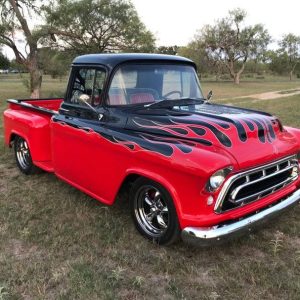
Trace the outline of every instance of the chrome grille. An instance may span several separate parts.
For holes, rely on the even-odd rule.
[[[264,166],[260,167],[237,174],[233,176],[225,183],[223,188],[218,197],[215,208],[215,212],[224,212],[258,200],[267,196],[281,189],[297,179],[299,175],[299,164],[296,156],[291,156]]]

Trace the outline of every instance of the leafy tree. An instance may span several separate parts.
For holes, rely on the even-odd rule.
[[[56,41],[54,45],[64,49],[71,50],[73,54],[78,54],[104,52],[153,52],[155,49],[154,44],[155,40],[151,32],[146,29],[145,25],[141,22],[135,9],[131,2],[120,0],[80,0],[76,1],[70,0],[59,0],[56,5],[44,7],[46,14],[48,25],[43,29],[48,32]]]
[[[271,71],[279,75],[287,74],[288,72],[287,63],[288,58],[286,53],[283,53],[279,50],[269,50],[266,55],[266,62],[270,70]]]
[[[265,50],[270,41],[270,36],[265,28],[260,23],[253,26],[242,26],[246,16],[246,12],[240,9],[236,9],[229,12],[229,16],[219,20],[213,25],[205,25],[200,32],[196,36],[194,41],[198,42],[208,55],[209,60],[213,61],[216,66],[224,66],[227,70],[229,74],[237,85],[240,81],[240,77],[244,70],[247,60],[251,57],[259,56]]]
[[[177,55],[178,53],[179,47],[176,45],[172,46],[159,46],[156,50],[155,52],[160,54]]]
[[[220,75],[224,72],[224,68],[222,64],[217,60],[210,60],[205,49],[202,43],[196,40],[191,42],[185,47],[181,47],[178,52],[179,55],[189,58],[195,62],[196,63],[199,74],[215,74],[216,76],[216,80],[218,80]]]
[[[39,49],[39,67],[43,70],[44,74],[49,74],[53,78],[61,77],[67,74],[70,65],[74,57],[71,56],[64,52],[60,51],[56,49],[46,48]]]
[[[10,61],[10,68],[16,70],[17,70],[22,73],[24,73],[28,72],[26,68],[25,68],[23,64],[20,64],[14,59]],[[28,86],[27,82],[26,85],[27,86]]]
[[[1,48],[0,50],[0,69],[8,69],[10,66],[10,62],[8,58],[1,52]]]
[[[16,63],[25,67],[30,74],[29,86],[32,98],[39,98],[42,79],[42,68],[46,68],[46,64],[41,64],[42,56],[46,54],[40,49],[51,46],[60,46],[72,51],[71,55],[99,52],[129,51],[142,52],[149,52],[154,51],[154,37],[145,27],[139,18],[136,11],[130,2],[119,0],[80,0],[76,1],[66,0],[52,0],[43,5],[41,0],[0,0],[0,45],[5,45],[11,48],[14,52]],[[43,22],[31,29],[32,21],[37,15],[49,23]],[[48,61],[59,67],[60,54]],[[24,40],[26,45],[25,52],[18,42],[18,38]]]
[[[262,75],[262,73],[266,73],[266,72],[270,71],[269,66],[267,62],[267,52],[266,52],[263,57],[261,61],[257,60],[256,58],[254,59],[250,59],[248,60],[243,73],[248,73],[248,77],[254,77],[255,72],[258,75]]]
[[[297,36],[293,34],[289,33],[290,34],[285,35],[281,41],[279,42],[280,48],[279,53],[282,57],[286,57],[285,58],[286,65],[289,73],[290,80],[292,80],[293,72],[294,74],[295,69],[300,62],[300,36]]]
[[[40,1],[34,0],[0,0],[0,44],[5,45],[12,49],[14,53],[16,61],[27,69],[30,74],[30,83],[29,85],[32,98],[39,98],[42,79],[42,72],[38,66],[38,45],[39,41],[42,36],[40,30],[31,29],[29,25],[32,19],[34,14],[39,14],[41,9],[37,6]],[[26,41],[26,47],[27,55],[23,54],[24,53],[17,42],[16,36],[21,34]]]

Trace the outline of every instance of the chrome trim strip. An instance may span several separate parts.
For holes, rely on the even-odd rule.
[[[238,237],[239,236],[246,232],[252,231],[256,227],[258,226],[279,214],[289,207],[294,205],[300,202],[300,189],[299,189],[277,204],[273,206],[260,211],[257,213],[228,225],[221,226],[203,227],[187,227],[182,230],[181,234],[183,241],[192,244],[199,246],[209,246],[227,241],[232,238]]]
[[[280,182],[280,183],[275,185],[271,187],[261,191],[257,193],[255,193],[250,196],[245,197],[240,199],[234,202],[238,204],[248,199],[253,197],[257,197],[261,194],[263,194],[267,192],[268,191],[275,189],[280,186],[285,186],[286,184],[291,182],[297,179],[298,177],[299,176],[296,176],[288,178],[284,181]]]
[[[231,194],[232,194],[232,199],[234,200],[236,197],[239,191],[243,188],[261,181],[272,177],[287,171],[291,169],[297,165],[290,165],[286,168],[281,170],[280,171],[277,163],[277,171],[272,174],[268,175],[265,175],[255,180],[247,182],[239,186],[233,190]],[[264,173],[265,173],[265,169],[261,171]],[[240,200],[236,201],[239,202],[240,202]],[[288,162],[290,162],[289,159]],[[247,175],[246,177],[248,177]],[[290,179],[292,179],[291,177]],[[262,192],[263,194],[263,191]]]
[[[227,192],[233,182],[234,181],[241,177],[245,175],[251,175],[251,174],[264,169],[269,168],[282,162],[289,160],[294,159],[297,161],[296,155],[293,155],[286,157],[268,164],[257,167],[253,169],[250,169],[232,176],[226,181],[225,182],[219,194],[215,204],[214,211],[217,213],[222,213],[221,207],[222,205]]]

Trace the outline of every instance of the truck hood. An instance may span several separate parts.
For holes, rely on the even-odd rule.
[[[162,143],[164,138],[166,143],[171,142],[172,139],[195,142],[209,148],[219,147],[226,151],[229,155],[235,159],[240,168],[247,168],[254,165],[263,164],[269,161],[296,153],[299,149],[299,141],[294,135],[283,128],[280,121],[275,117],[267,113],[234,107],[207,103],[207,104],[192,105],[193,109],[185,107],[190,110],[150,109],[142,109],[136,112],[129,117],[125,128],[140,132],[157,136]]]

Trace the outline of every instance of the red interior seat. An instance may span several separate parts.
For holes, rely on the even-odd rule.
[[[123,94],[110,94],[109,97],[109,104],[112,105],[122,105],[126,104],[126,102],[125,98]]]
[[[130,97],[130,103],[133,104],[155,102],[154,96],[150,93],[135,93],[137,94],[132,94]]]

